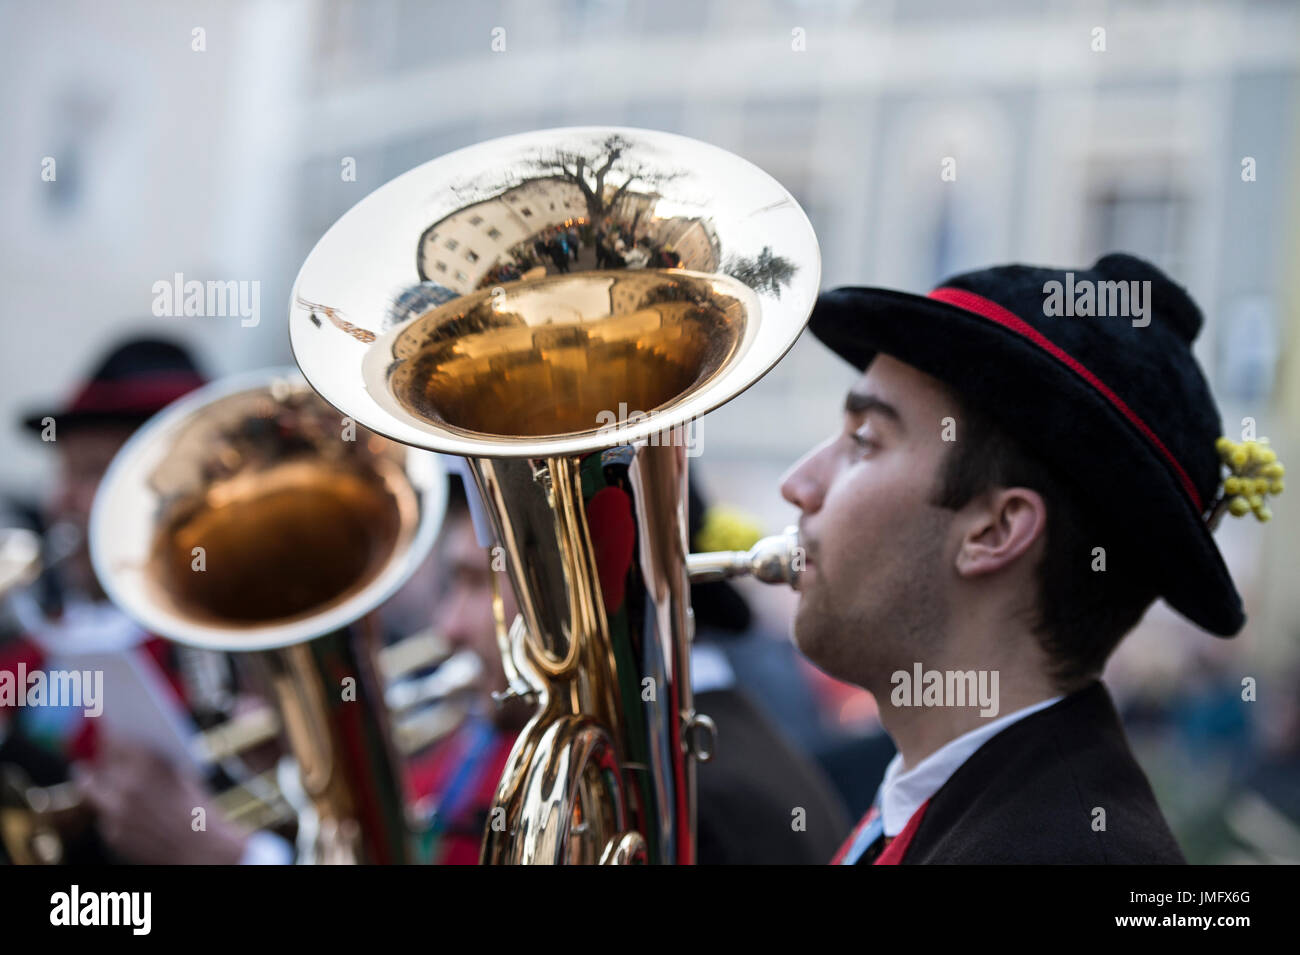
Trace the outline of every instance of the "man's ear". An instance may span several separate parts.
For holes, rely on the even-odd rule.
[[[996,572],[1014,562],[1046,534],[1046,506],[1040,494],[1026,487],[999,488],[982,496],[978,505],[974,506],[956,557],[956,569],[961,576],[974,576]]]

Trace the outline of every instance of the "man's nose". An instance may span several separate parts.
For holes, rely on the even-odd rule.
[[[783,497],[806,514],[816,512],[822,505],[825,489],[824,475],[826,443],[810,451],[793,465],[782,479],[780,489]]]

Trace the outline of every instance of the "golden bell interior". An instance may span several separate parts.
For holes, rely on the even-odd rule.
[[[725,366],[740,344],[747,316],[741,301],[716,280],[674,270],[646,270],[631,276],[616,272],[592,272],[488,289],[438,307],[411,322],[395,339],[388,385],[401,406],[420,419],[482,437],[548,436],[584,432],[663,409],[708,383]]]

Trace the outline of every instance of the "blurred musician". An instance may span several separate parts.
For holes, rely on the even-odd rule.
[[[433,614],[434,630],[447,641],[449,652],[472,652],[482,663],[466,718],[454,732],[411,761],[410,774],[413,795],[429,810],[432,821],[426,860],[434,864],[477,865],[493,797],[513,741],[531,714],[531,707],[515,699],[497,705],[491,694],[507,689],[498,646],[492,604],[492,573],[486,551],[478,543],[460,478],[450,479],[448,502],[437,548],[436,599]],[[500,583],[508,621],[517,613],[510,587],[503,573]]]
[[[88,520],[97,487],[113,457],[137,427],[162,408],[205,382],[191,356],[180,346],[163,340],[137,339],[120,344],[103,359],[65,407],[29,414],[24,425],[58,454],[59,473],[47,506],[34,516],[45,536],[45,573],[33,592],[12,598],[20,632],[0,644],[0,669],[17,674],[76,666],[78,654],[127,654],[176,711],[179,726],[208,724],[241,701],[231,699],[231,672],[223,655],[180,647],[144,632],[107,601],[91,565],[87,543]],[[269,833],[252,834],[227,822],[213,807],[197,774],[132,739],[108,737],[99,720],[77,707],[15,706],[0,708],[0,763],[18,767],[35,786],[53,785],[72,776],[95,815],[98,833],[65,847],[66,861],[119,860],[144,863],[290,862],[289,844]],[[106,682],[103,691],[108,708],[137,688]],[[193,831],[194,809],[206,809],[206,830]]]

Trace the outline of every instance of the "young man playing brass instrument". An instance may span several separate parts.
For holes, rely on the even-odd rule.
[[[836,863],[1168,863],[1184,861],[1099,677],[1109,655],[1158,597],[1211,634],[1232,637],[1245,623],[1242,603],[1211,534],[1223,509],[1269,517],[1263,494],[1280,492],[1282,468],[1266,445],[1237,446],[1223,438],[1219,414],[1191,349],[1203,318],[1187,293],[1153,266],[1128,255],[1110,255],[1074,273],[1015,265],[957,275],[926,296],[853,286],[821,295],[809,325],[820,340],[862,372],[846,398],[841,429],[801,459],[783,480],[782,493],[801,510],[800,535],[806,554],[794,631],[799,648],[825,671],[874,693],[883,725],[898,747],[872,808],[836,855]],[[1066,311],[1056,306],[1065,288],[1081,297]],[[1224,463],[1234,472],[1221,489]]]

